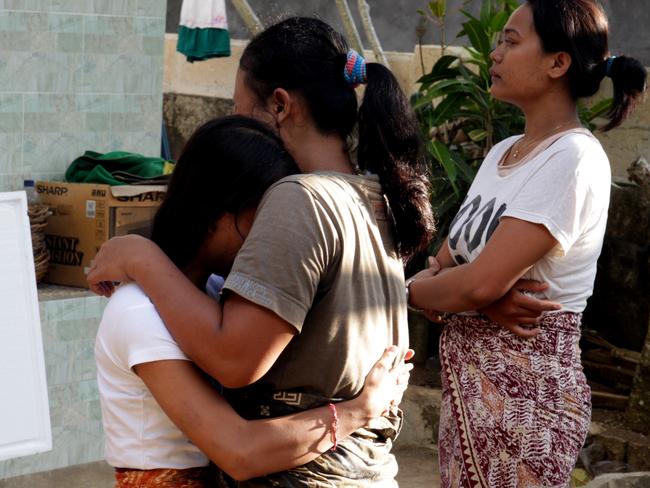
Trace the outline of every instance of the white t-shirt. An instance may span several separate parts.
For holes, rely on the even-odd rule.
[[[565,132],[553,140],[548,147],[532,157],[525,163],[500,173],[498,164],[505,152],[520,136],[511,137],[494,146],[485,159],[459,211],[450,227],[449,238],[449,249],[457,264],[471,262],[477,257],[496,228],[501,218],[507,216],[544,225],[558,242],[557,247],[540,260],[523,277],[548,283],[549,289],[540,297],[559,302],[565,311],[582,312],[593,289],[597,262],[601,249],[606,226],[611,180],[611,173],[608,159],[597,139],[585,128]]]
[[[115,292],[106,306],[97,334],[95,348],[98,382],[105,435],[105,457],[107,462],[114,467],[141,469],[174,468],[178,469],[206,466],[209,460],[172,422],[162,410],[144,383],[132,369],[135,365],[160,360],[189,360],[172,338],[150,300],[138,285],[133,283],[121,286]]]

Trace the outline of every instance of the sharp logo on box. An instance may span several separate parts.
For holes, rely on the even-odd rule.
[[[116,197],[117,200],[121,202],[148,202],[146,201],[157,202],[162,201],[164,196],[164,192],[150,192],[144,193],[138,195],[130,196],[124,196]]]
[[[57,264],[80,267],[82,264],[84,253],[77,250],[79,239],[75,237],[71,237],[52,235],[46,235],[46,244],[50,252],[50,263]]]
[[[65,195],[68,191],[68,188],[60,186],[52,185],[48,185],[38,184],[37,187],[37,193],[41,194],[42,193],[59,196]]]

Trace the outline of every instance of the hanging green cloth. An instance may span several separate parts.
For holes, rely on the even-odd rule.
[[[94,151],[86,151],[83,155],[77,158],[71,163],[66,171],[65,180],[69,182],[86,183],[95,183],[113,185],[144,184],[166,184],[175,164],[158,157],[148,157],[135,153],[116,151],[102,154]]]
[[[227,22],[225,0],[184,0],[182,4],[177,46],[177,51],[186,55],[189,62],[204,60],[209,58],[230,56],[231,52],[230,45],[230,37]]]

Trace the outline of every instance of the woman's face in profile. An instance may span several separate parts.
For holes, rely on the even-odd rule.
[[[514,11],[510,17],[501,34],[496,47],[490,55],[493,64],[490,69],[491,81],[491,93],[495,98],[518,105],[527,100],[535,97],[548,88],[548,78],[545,73],[551,65],[553,57],[543,52],[541,41],[535,29],[532,9],[528,4],[524,4]]]

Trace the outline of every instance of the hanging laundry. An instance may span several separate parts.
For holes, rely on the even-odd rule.
[[[225,0],[183,0],[178,35],[177,50],[187,56],[189,62],[199,61],[214,57],[223,57],[230,56],[230,38],[228,30]]]

